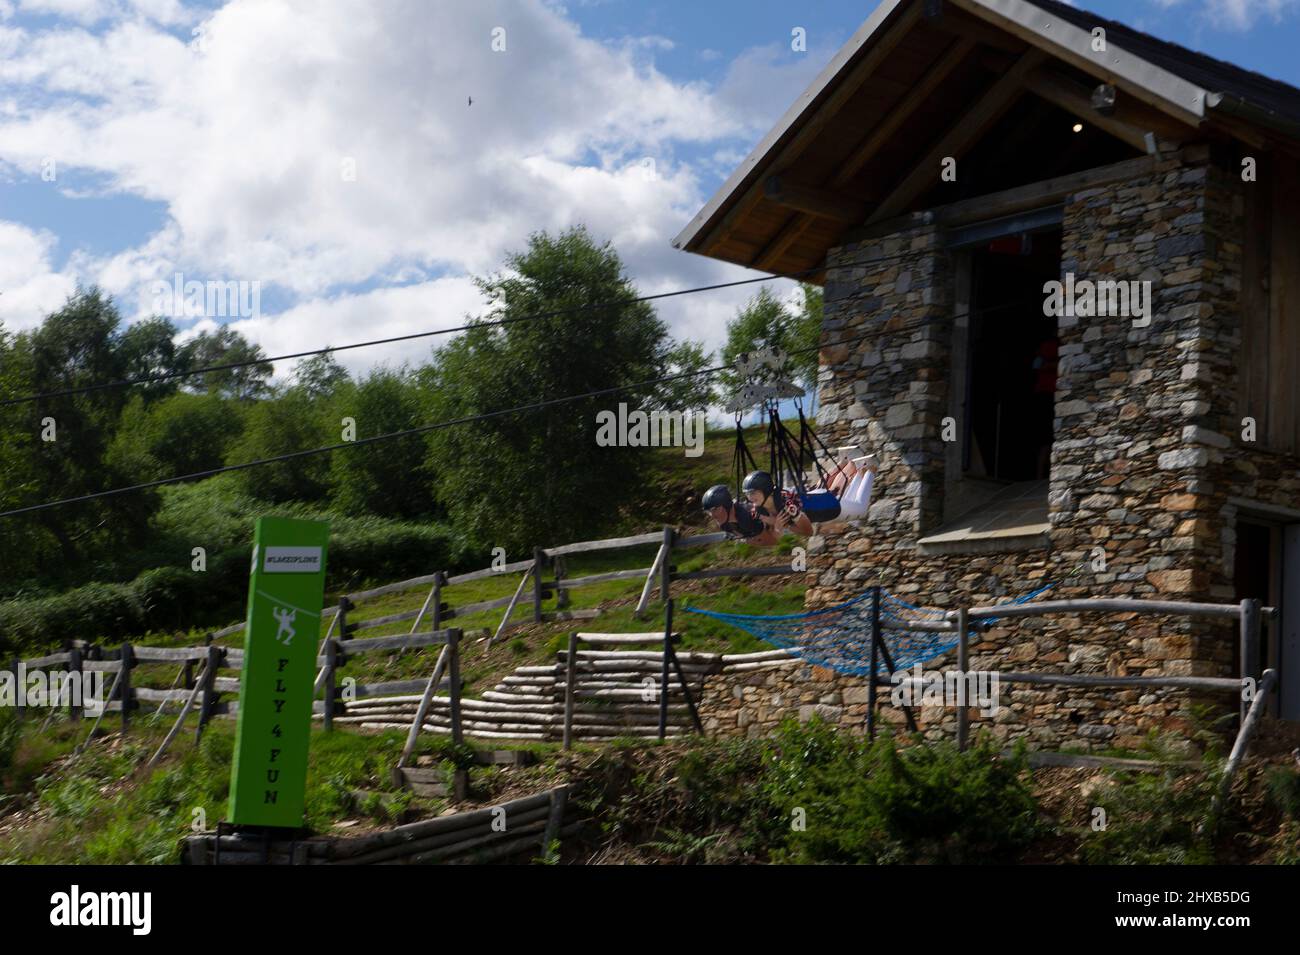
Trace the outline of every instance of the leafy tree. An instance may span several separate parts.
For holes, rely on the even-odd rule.
[[[258,361],[266,357],[263,350],[249,341],[241,334],[228,326],[223,326],[214,331],[201,333],[181,348],[181,359],[189,369]],[[271,393],[269,381],[273,373],[273,366],[267,362],[216,371],[188,379],[187,388],[193,391],[214,393],[245,401],[265,396]]]
[[[133,324],[122,334],[117,346],[127,377],[134,379],[174,374],[186,370],[182,350],[174,341],[178,330],[169,318],[155,317]],[[157,400],[176,393],[181,379],[172,378],[164,381],[134,386],[132,392],[148,401]]]
[[[21,429],[38,436],[52,428],[52,440],[36,440],[30,445],[31,491],[26,497],[32,502],[75,497],[123,484],[125,476],[105,464],[105,453],[115,434],[119,413],[126,399],[125,389],[117,388],[80,394],[59,395],[15,407]],[[19,336],[15,348],[30,371],[25,389],[35,393],[57,392],[124,378],[128,372],[128,353],[117,330],[122,320],[112,302],[96,288],[76,292],[61,310],[47,317],[37,329]],[[80,556],[102,553],[102,548],[142,539],[157,500],[148,492],[133,493],[36,512],[36,522],[57,541],[63,564],[75,564]]]
[[[308,396],[313,400],[332,397],[350,380],[347,372],[328,351],[321,354],[310,356],[297,362],[293,371],[293,377],[296,384],[304,389]]]
[[[180,392],[150,404],[140,395],[132,399],[123,411],[118,432],[107,453],[109,464],[139,482],[195,473],[223,465],[228,448],[238,437],[243,425],[242,417],[229,401],[216,394],[198,395]]]
[[[362,512],[388,517],[408,518],[429,515],[435,511],[435,501],[425,459],[425,442],[422,436],[415,435],[331,452],[329,481],[332,502],[339,511],[350,513]],[[340,389],[333,402],[334,420],[353,418],[358,439],[414,428],[423,423],[422,401],[410,372],[380,369],[372,372],[358,384]]]
[[[691,409],[703,410],[716,403],[718,394],[711,375],[697,374],[712,366],[714,354],[697,343],[685,341],[676,343],[668,350],[666,375],[685,376],[664,386],[663,405],[668,408]]]
[[[237,464],[312,449],[337,442],[337,431],[331,432],[321,404],[313,401],[305,389],[296,386],[283,390],[279,395],[250,403],[244,411],[244,426],[241,436],[233,443],[226,456],[226,464]],[[244,492],[270,502],[315,501],[324,497],[329,464],[326,454],[313,454],[235,471],[238,485]]]
[[[40,476],[36,464],[36,446],[39,440],[38,431],[33,427],[30,404],[0,405],[0,510],[7,510],[40,501]],[[0,517],[0,530],[6,545],[0,548],[0,575],[4,580],[6,593],[23,578],[30,578],[58,558],[54,538],[31,516]],[[20,346],[20,340],[0,327],[0,402],[31,394],[30,349]]]
[[[822,325],[822,289],[803,283],[804,302],[797,312],[793,312],[766,287],[762,288],[727,325],[727,341],[723,349],[721,363],[732,368],[740,355],[764,348],[777,348],[788,355],[788,368],[794,381],[809,390],[815,389],[818,367],[817,351]],[[741,378],[729,370],[720,376],[728,391],[738,386]]]
[[[555,237],[541,232],[530,237],[527,250],[507,258],[512,275],[477,280],[481,291],[501,303],[492,318],[521,320],[494,327],[479,324],[439,350],[421,378],[430,406],[430,421],[485,414],[516,406],[553,401],[570,395],[646,381],[665,374],[673,357],[667,330],[647,303],[640,302],[616,252],[577,227]],[[662,406],[673,390],[661,387],[558,404],[430,432],[429,468],[455,526],[480,546],[504,546],[513,550],[578,538],[608,524],[618,503],[638,487],[637,450],[596,445],[596,413],[626,402],[630,408]],[[599,308],[579,309],[552,319],[525,320],[525,316],[598,303],[620,303]]]

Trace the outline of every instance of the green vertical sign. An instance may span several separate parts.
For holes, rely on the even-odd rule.
[[[281,518],[262,518],[256,521],[229,809],[230,821],[235,824],[295,828],[303,824],[308,749],[324,587],[329,523]]]

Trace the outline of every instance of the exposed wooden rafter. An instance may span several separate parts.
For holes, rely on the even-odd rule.
[[[898,18],[893,27],[880,36],[849,74],[841,81],[816,114],[795,133],[777,155],[769,168],[777,170],[789,167],[818,136],[893,51],[919,20],[921,12],[920,4],[911,4]],[[750,185],[742,197],[709,233],[699,251],[707,256],[718,236],[724,235],[738,216],[752,210],[764,197],[764,180],[760,179]]]
[[[781,258],[790,247],[801,238],[816,220],[816,217],[801,213],[795,213],[776,234],[752,259],[750,267],[763,271],[771,271],[768,265]]]
[[[764,181],[764,194],[767,199],[793,209],[834,221],[856,224],[862,222],[869,209],[868,204],[845,195],[841,192],[796,183],[783,176],[773,176]]]
[[[869,218],[869,224],[891,217],[903,211],[930,187],[939,181],[942,161],[947,157],[959,158],[999,119],[1024,92],[1024,78],[1046,60],[1046,53],[1036,48],[1031,48],[1024,53],[1010,70],[996,81],[980,99],[972,106],[947,130]]]
[[[938,87],[969,54],[977,41],[968,37],[962,37],[955,40],[919,82],[889,113],[854,150],[834,175],[833,184],[839,187],[852,179],[894,135],[912,112],[932,96]]]
[[[1204,104],[1199,98],[1199,87],[1140,58],[1124,52],[1112,44],[1106,52],[1093,51],[1089,33],[1063,19],[1053,18],[1039,8],[1012,0],[1002,0],[994,10],[986,0],[951,0],[953,5],[995,28],[999,28],[1028,43],[1050,45],[1052,54],[1102,81],[1110,83],[1179,120],[1199,126],[1203,119]]]
[[[1157,142],[1159,130],[1138,118],[1134,109],[1122,107],[1123,94],[1118,94],[1116,109],[1108,115],[1093,108],[1092,90],[1055,70],[1047,68],[1034,71],[1026,78],[1025,85],[1029,91],[1079,118],[1083,122],[1097,127],[1141,151],[1150,152],[1151,146]],[[1177,148],[1178,140],[1172,140],[1169,148]],[[1189,133],[1193,131],[1189,127],[1183,127]]]

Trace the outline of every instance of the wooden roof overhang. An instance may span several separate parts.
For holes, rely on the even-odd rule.
[[[1099,161],[1118,163],[1195,141],[1237,141],[1263,150],[1282,142],[1288,150],[1300,147],[1300,91],[1049,0],[884,0],[672,244],[678,248],[760,270],[820,283],[826,252],[863,226],[877,226],[903,214],[1002,190],[1047,181],[1067,186],[1071,175]],[[1054,135],[1078,116],[1093,137],[1086,148]],[[943,158],[952,156],[965,166],[959,187],[941,183]],[[1094,51],[1092,28],[1100,23],[1107,32],[1106,52]]]

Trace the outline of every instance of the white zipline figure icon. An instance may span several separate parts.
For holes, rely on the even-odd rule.
[[[291,645],[292,638],[296,635],[293,626],[297,610],[277,606],[273,611],[273,615],[277,621],[279,628],[276,634],[276,639],[282,642],[287,646]],[[287,637],[283,636],[287,633]]]

